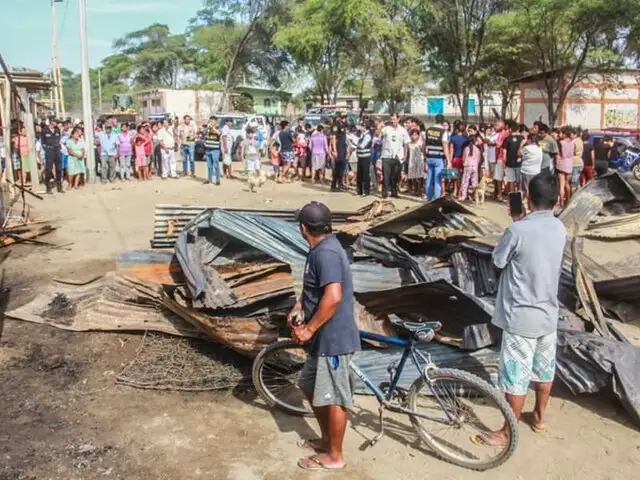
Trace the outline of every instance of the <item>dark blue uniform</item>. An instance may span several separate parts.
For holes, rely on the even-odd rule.
[[[62,191],[62,158],[60,142],[61,140],[61,132],[57,127],[53,129],[48,125],[42,132],[42,146],[45,156],[45,183],[47,192],[51,192],[52,188],[51,182],[54,176],[54,166],[55,168],[55,174],[56,184],[58,191]]]

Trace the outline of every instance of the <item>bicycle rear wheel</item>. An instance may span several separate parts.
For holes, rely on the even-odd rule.
[[[463,371],[452,369],[437,369],[429,371],[430,385],[422,376],[413,383],[409,393],[409,409],[420,414],[427,415],[440,421],[431,420],[409,414],[413,425],[420,436],[439,457],[454,464],[467,468],[480,471],[494,468],[502,464],[513,454],[518,442],[517,422],[512,410],[501,393],[479,377]],[[479,437],[501,429],[505,424],[507,428],[507,443],[501,446],[491,446],[476,443]],[[449,422],[449,416],[454,420]]]
[[[276,407],[288,413],[301,416],[309,416],[313,414],[310,403],[298,385],[301,371],[308,356],[307,349],[290,340],[286,340],[269,345],[262,350],[255,359],[252,368],[252,377],[254,386],[261,397],[268,405]]]

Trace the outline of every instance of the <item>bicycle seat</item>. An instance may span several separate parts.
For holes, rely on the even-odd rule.
[[[416,322],[403,321],[399,324],[409,332],[410,332],[414,340],[423,343],[428,343],[433,340],[436,331],[440,330],[442,327],[441,323],[437,321],[427,322],[422,323]]]

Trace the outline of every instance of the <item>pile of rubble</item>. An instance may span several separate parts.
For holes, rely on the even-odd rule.
[[[83,285],[55,284],[29,304],[7,314],[12,317],[75,330],[150,330],[189,337],[210,339],[250,357],[266,345],[288,335],[285,318],[300,292],[302,272],[308,247],[299,232],[293,211],[254,211],[162,205],[156,209],[152,247],[174,245],[172,251],[137,251],[120,254],[117,271]],[[500,332],[490,325],[498,280],[490,255],[504,229],[452,200],[444,198],[398,212],[390,202],[377,201],[357,212],[337,212],[334,218],[335,233],[350,255],[355,295],[355,319],[362,330],[395,335],[394,323],[398,318],[415,321],[439,320],[444,326],[435,343],[423,347],[440,367],[463,368],[495,382]],[[622,176],[615,174],[596,180],[580,191],[560,216],[572,238],[566,250],[560,290],[561,313],[557,376],[576,393],[597,391],[610,383],[632,416],[640,423],[640,350],[627,342],[612,319],[631,320],[639,302],[633,294],[640,277],[619,275],[599,265],[582,252],[583,238],[626,239],[640,237],[640,208],[639,189]],[[361,351],[356,362],[373,380],[386,381],[388,364],[401,353],[395,348],[371,348]],[[72,318],[47,315],[52,303],[62,294],[74,305]],[[418,372],[407,371],[404,381],[409,384]]]

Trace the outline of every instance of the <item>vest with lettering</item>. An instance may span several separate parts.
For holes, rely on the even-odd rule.
[[[358,158],[367,158],[372,156],[373,136],[368,132],[364,132],[358,141],[356,153]]]
[[[211,129],[208,129],[205,138],[205,145],[206,149],[211,150],[220,150],[220,140],[221,136],[220,133],[212,131]]]
[[[443,139],[445,132],[444,128],[439,126],[429,126],[426,131],[427,158],[441,159],[445,159],[443,144]]]

